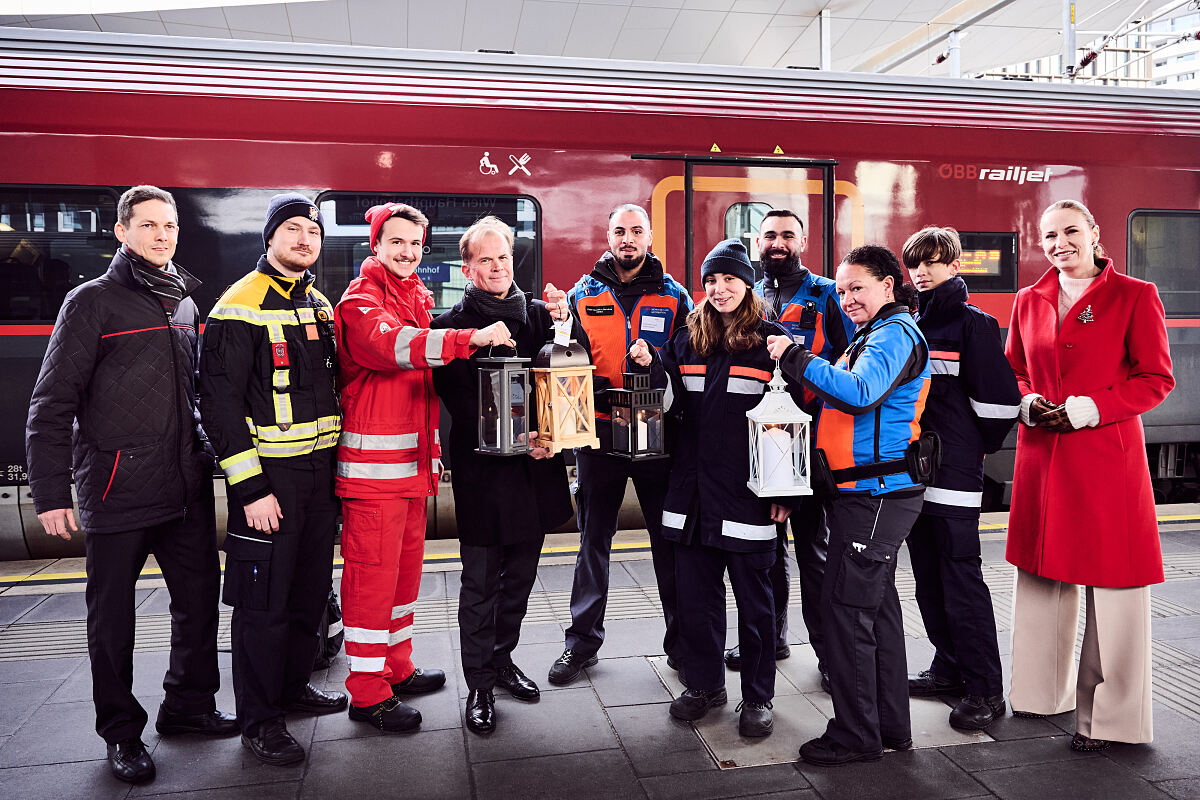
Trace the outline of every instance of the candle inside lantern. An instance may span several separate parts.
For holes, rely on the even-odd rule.
[[[761,434],[760,450],[764,488],[786,488],[795,485],[795,478],[792,465],[792,453],[793,437],[787,429],[776,427],[767,427]]]
[[[648,427],[645,418],[644,412],[639,411],[636,426],[636,441],[632,449],[636,452],[645,452],[648,448]]]

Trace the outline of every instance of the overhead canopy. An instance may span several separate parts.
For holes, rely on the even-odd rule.
[[[819,67],[821,10],[828,7],[833,70],[947,76],[948,64],[933,65],[951,30],[962,30],[961,68],[964,75],[1062,52],[1062,4],[1053,0],[436,0],[295,0],[283,3],[236,0],[210,4],[196,0],[2,0],[0,9],[16,12],[0,16],[1,25],[166,35],[384,46],[440,50],[509,50],[524,54],[773,67]],[[1075,5],[1080,44],[1112,30],[1141,4],[1136,0],[1079,0]]]

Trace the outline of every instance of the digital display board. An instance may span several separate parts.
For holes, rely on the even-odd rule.
[[[959,274],[966,276],[1000,276],[1002,267],[1001,258],[1001,251],[997,249],[976,249],[968,250],[964,249],[960,258],[960,265]]]

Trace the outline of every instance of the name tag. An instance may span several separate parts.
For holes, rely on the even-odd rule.
[[[660,333],[665,331],[665,319],[661,317],[642,314],[640,325],[642,332],[656,332]]]
[[[585,307],[586,314],[592,316],[605,316],[614,314],[615,308],[613,305],[597,306],[592,306],[590,305]]]

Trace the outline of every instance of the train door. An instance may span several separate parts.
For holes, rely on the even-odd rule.
[[[702,292],[699,273],[704,256],[721,240],[735,238],[745,243],[758,278],[763,275],[757,244],[758,228],[766,212],[775,209],[793,210],[803,223],[807,242],[801,261],[815,273],[832,276],[836,264],[834,243],[835,160],[741,158],[735,157],[677,157],[683,164],[683,175],[664,179],[655,188],[651,204],[651,222],[658,238],[665,233],[669,241],[655,248],[669,271],[695,295]]]

